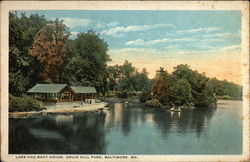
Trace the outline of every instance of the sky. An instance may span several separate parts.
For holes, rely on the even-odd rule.
[[[234,10],[215,11],[195,10],[191,11],[177,10],[164,10],[160,11],[154,10],[28,10],[24,10],[17,13],[25,12],[28,17],[32,13],[37,13],[44,16],[49,20],[53,20],[57,18],[61,19],[68,26],[71,33],[70,39],[75,39],[78,32],[85,32],[91,29],[99,33],[101,37],[108,43],[109,47],[108,53],[112,60],[108,63],[109,65],[122,64],[126,60],[132,63],[140,72],[144,66],[149,73],[149,77],[154,78],[156,70],[162,67],[169,72],[172,72],[174,67],[180,64],[188,64],[194,70],[201,72],[205,72],[207,77],[215,77],[222,80],[225,79],[242,85],[241,72],[241,15],[240,11]]]

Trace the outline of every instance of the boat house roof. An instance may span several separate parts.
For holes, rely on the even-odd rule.
[[[95,88],[93,87],[89,87],[73,86],[69,86],[66,84],[37,84],[29,90],[26,92],[31,93],[58,93],[62,91],[65,87],[68,87],[76,93],[97,93]]]
[[[28,93],[58,93],[64,88],[68,85],[66,84],[37,84],[29,90],[28,89]]]
[[[94,87],[90,87],[76,86],[71,86],[72,89],[77,93],[97,93],[95,88]]]

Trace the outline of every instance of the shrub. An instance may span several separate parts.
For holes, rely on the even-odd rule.
[[[44,109],[45,109],[42,103],[42,102],[39,101],[32,98],[28,96],[17,97],[10,95],[9,100],[9,112],[22,111],[20,112],[27,111],[40,111]]]
[[[163,106],[158,99],[151,99],[153,100],[148,100],[146,103],[146,105],[154,107],[162,107]]]
[[[116,96],[120,98],[128,98],[129,96],[128,92],[126,91],[122,91],[120,92],[119,90],[117,93],[116,91]]]
[[[151,100],[151,92],[149,91],[145,91],[141,93],[139,97],[140,102],[141,102],[145,103],[146,101]]]

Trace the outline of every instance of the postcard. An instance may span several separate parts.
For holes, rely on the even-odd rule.
[[[166,2],[162,1],[2,1],[1,6],[1,161],[14,161],[249,161],[249,153],[249,3],[245,1],[215,1],[211,2],[179,1]]]

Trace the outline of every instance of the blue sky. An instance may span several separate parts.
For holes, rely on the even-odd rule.
[[[198,11],[181,11],[171,10],[167,11],[147,10],[136,11],[132,10],[83,10],[79,11],[75,10],[40,10],[30,11],[18,11],[24,12],[28,15],[32,13],[37,13],[44,16],[48,19],[52,20],[56,18],[62,19],[66,25],[70,28],[71,35],[71,39],[75,38],[77,33],[86,31],[92,29],[100,34],[103,39],[109,44],[109,51],[112,61],[110,64],[121,64],[126,59],[132,62],[140,70],[145,66],[150,73],[150,77],[154,77],[154,71],[161,66],[165,67],[169,71],[178,63],[188,63],[193,68],[206,73],[210,76],[215,76],[221,79],[226,76],[233,73],[234,77],[239,76],[240,70],[234,71],[228,70],[229,65],[218,67],[217,68],[227,69],[228,71],[217,73],[212,72],[211,66],[216,66],[217,61],[228,62],[232,63],[237,58],[239,58],[241,43],[241,15],[240,11]],[[225,78],[239,83],[240,79],[236,80],[230,77]],[[209,64],[206,68],[198,64]],[[205,70],[209,67],[211,70]],[[238,66],[240,60],[237,63]]]

